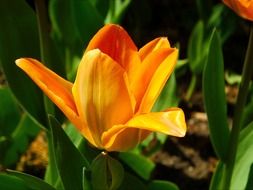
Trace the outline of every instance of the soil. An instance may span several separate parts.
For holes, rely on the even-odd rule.
[[[41,131],[38,135],[30,145],[28,149],[21,157],[18,163],[17,162],[16,170],[23,172],[28,173],[35,176],[42,178],[44,178],[45,171],[48,163],[48,149],[46,136],[45,132]]]
[[[214,172],[216,165],[218,161],[216,157],[210,142],[208,129],[207,124],[207,117],[205,113],[201,112],[191,112],[191,118],[187,122],[188,126],[187,135],[183,138],[169,137],[166,142],[164,148],[153,156],[153,160],[157,163],[157,166],[154,173],[154,178],[157,179],[169,180],[175,183],[179,186],[181,190],[194,190],[199,189],[203,190],[208,189],[212,174]]]

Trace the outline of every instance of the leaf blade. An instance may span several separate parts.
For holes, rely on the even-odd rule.
[[[49,118],[51,128],[53,147],[53,151],[56,163],[57,168],[63,184],[65,190],[78,190],[82,189],[82,184],[83,180],[82,178],[83,172],[83,168],[89,168],[89,164],[88,162],[78,150],[71,141],[65,133],[60,124],[51,116]],[[67,164],[70,163],[72,164]]]
[[[205,109],[207,113],[211,140],[216,153],[223,162],[226,158],[226,152],[228,144],[229,132],[227,120],[227,114],[225,93],[224,70],[223,58],[222,54],[221,43],[218,34],[216,30],[214,30],[210,41],[208,57],[204,70],[203,75],[203,88]]]
[[[29,114],[34,118],[40,123],[45,126],[47,126],[47,118],[45,112],[42,93],[22,71],[17,68],[15,64],[15,59],[22,57],[33,57],[38,59],[40,57],[39,52],[39,40],[36,23],[36,18],[34,13],[28,5],[22,0],[16,0],[15,3],[7,0],[2,0],[0,3],[0,25],[5,27],[1,27],[0,34],[0,43],[2,44],[0,47],[0,58],[3,70],[7,79],[9,85],[11,89],[15,96]]]

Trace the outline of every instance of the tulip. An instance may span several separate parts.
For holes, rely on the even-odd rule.
[[[234,11],[240,16],[245,19],[253,21],[253,0],[223,0],[224,3]]]
[[[172,108],[159,112],[151,112],[152,107],[173,70],[177,61],[178,51],[176,48],[171,48],[167,38],[163,37],[155,39],[147,44],[138,51],[132,40],[124,29],[117,25],[109,24],[100,29],[89,43],[79,65],[74,83],[72,83],[62,78],[35,59],[27,58],[23,58],[16,60],[16,64],[34,81],[55,104],[59,107],[66,116],[77,128],[84,137],[95,147],[109,151],[126,151],[134,147],[148,136],[152,131],[180,137],[184,136],[186,132],[186,127],[184,113],[180,108]]]

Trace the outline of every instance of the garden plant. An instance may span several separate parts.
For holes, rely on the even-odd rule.
[[[138,190],[142,189],[155,190],[203,189],[218,190],[245,190],[253,189],[253,88],[251,80],[253,79],[253,0],[198,0],[186,2],[172,1],[93,0],[0,0],[0,7],[0,189],[7,190]],[[200,105],[201,114],[204,115],[209,146],[208,155],[212,153],[213,168],[207,175],[206,182],[198,187],[193,180],[189,185],[184,175],[178,175],[178,168],[165,173],[159,166],[158,160],[162,163],[169,163],[182,167],[186,162],[188,154],[180,142],[187,142],[194,149],[203,142],[189,138],[194,128],[198,134],[203,129],[190,123],[196,110],[195,105]],[[41,141],[35,148],[42,157],[38,161],[46,160],[42,167],[20,168],[20,162],[28,162],[27,156],[32,146]],[[180,153],[180,160],[172,156],[161,157],[169,150]],[[232,104],[228,99],[232,87],[236,92]],[[176,142],[176,147],[170,146],[169,142]],[[166,10],[159,19],[155,16]],[[199,95],[201,101],[193,101]],[[204,149],[200,149],[198,155],[203,154]],[[200,168],[199,164],[192,163],[196,168]],[[157,10],[155,6],[166,5]],[[30,171],[38,171],[37,175]],[[169,5],[182,8],[176,9]],[[175,176],[181,176],[177,181]],[[175,29],[171,28],[174,23]]]

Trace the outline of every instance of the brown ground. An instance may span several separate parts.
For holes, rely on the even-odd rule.
[[[179,186],[181,190],[201,189],[202,190],[208,189],[208,186],[213,172],[217,163],[217,158],[216,158],[209,139],[209,134],[207,126],[207,121],[206,114],[201,112],[193,112],[191,117],[188,121],[188,131],[186,137],[182,138],[178,138],[172,137],[168,138],[167,142],[162,150],[155,154],[153,158],[157,165],[156,169],[154,173],[154,178],[169,180],[175,182]]]

